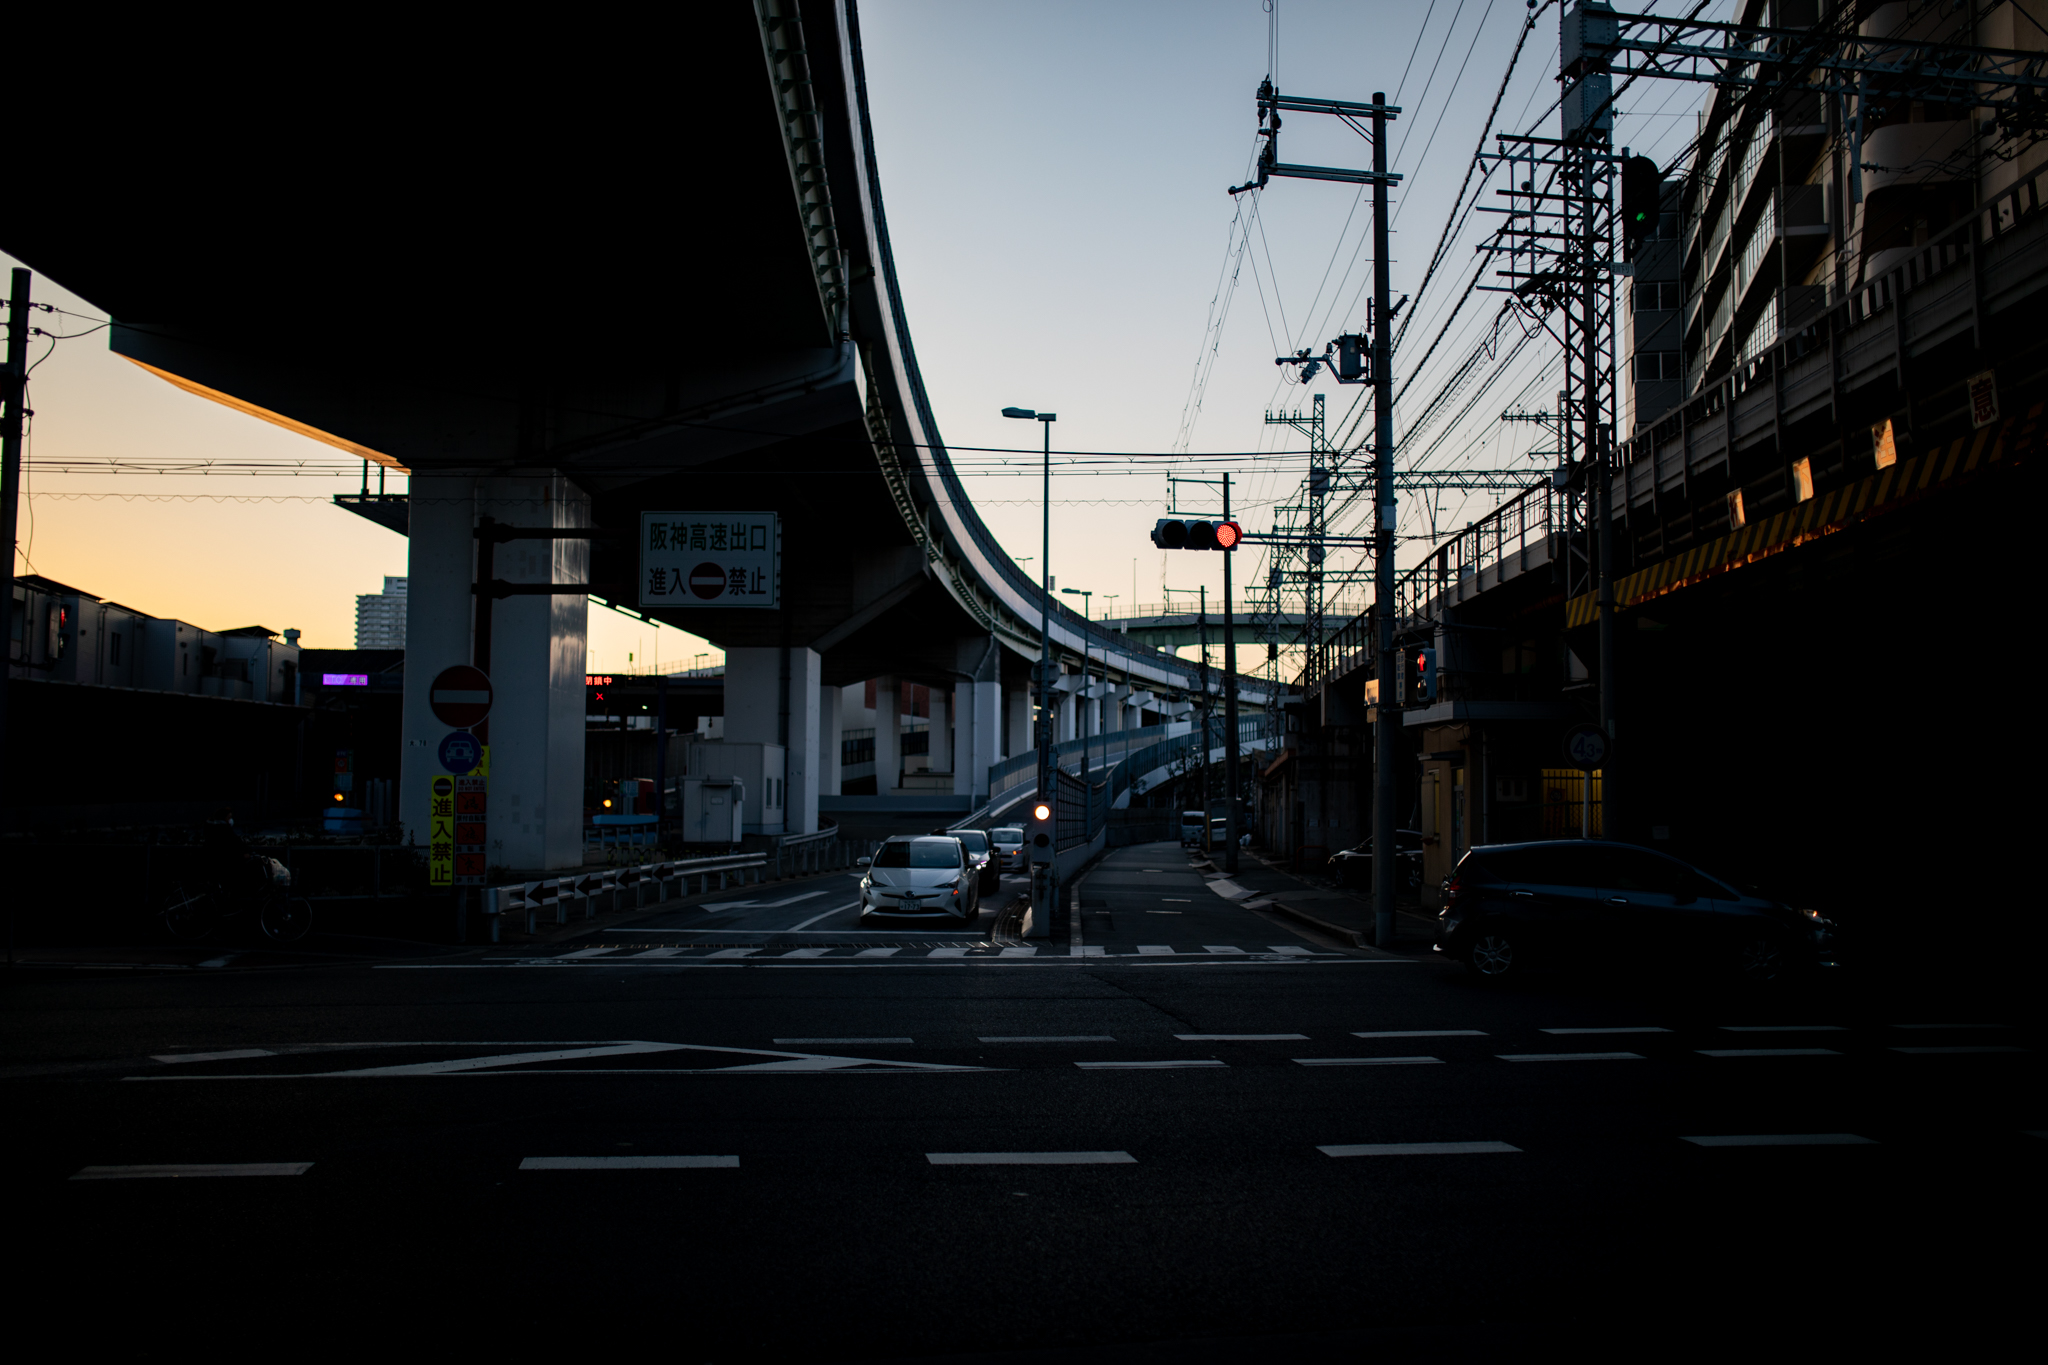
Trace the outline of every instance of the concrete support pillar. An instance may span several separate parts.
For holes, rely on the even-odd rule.
[[[954,692],[954,710],[956,718],[955,794],[974,796],[978,800],[990,792],[989,769],[1000,760],[1001,687],[998,681],[957,683]]]
[[[934,688],[929,691],[928,711],[929,715],[928,772],[953,772],[952,718],[949,714],[948,695]]]
[[[886,795],[895,790],[900,780],[901,764],[901,709],[899,680],[892,675],[876,679],[875,726],[875,772],[877,794]]]
[[[1078,714],[1078,704],[1073,693],[1055,690],[1054,703],[1057,709],[1057,727],[1055,731],[1056,742],[1065,742],[1077,738],[1076,725]]]
[[[837,796],[841,794],[842,780],[842,711],[843,689],[836,686],[822,686],[819,691],[818,757],[817,767],[820,796]]]
[[[525,870],[572,868],[581,865],[587,599],[581,595],[522,595],[493,603],[490,674],[495,698],[487,729],[491,763],[487,862]],[[441,771],[437,750],[448,729],[432,716],[428,689],[441,669],[472,662],[476,519],[483,514],[510,525],[565,529],[589,525],[589,498],[569,481],[549,471],[478,479],[466,476],[416,476],[413,486],[420,514],[409,536],[409,578],[419,582],[420,611],[408,610],[406,679],[402,723],[400,817],[410,837],[423,846],[431,843],[430,783]],[[582,582],[588,579],[588,542],[527,540],[496,546],[492,575],[512,582]]]
[[[808,833],[817,829],[820,655],[805,647],[729,647],[725,667],[725,741],[729,744],[760,744],[779,747],[783,759],[766,765],[761,777],[776,784],[778,803],[770,806],[768,792],[747,791],[748,808],[761,814],[760,824],[771,832]]]
[[[1006,758],[1018,757],[1033,750],[1032,722],[1033,700],[1028,685],[1009,692],[1007,698]]]

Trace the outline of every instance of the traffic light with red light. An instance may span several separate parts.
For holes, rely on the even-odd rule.
[[[1163,518],[1156,521],[1151,538],[1155,546],[1162,549],[1211,550],[1233,551],[1243,542],[1244,534],[1241,525],[1232,520],[1180,519]]]
[[[1407,652],[1404,659],[1403,676],[1403,706],[1415,706],[1428,704],[1436,700],[1436,650],[1432,648],[1419,648]]]

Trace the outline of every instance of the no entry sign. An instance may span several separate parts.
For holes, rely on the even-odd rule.
[[[780,517],[776,512],[650,512],[641,513],[639,605],[643,608],[670,606],[680,608],[777,608],[780,600]]]
[[[470,666],[456,666],[444,670],[435,677],[430,688],[430,706],[437,719],[452,728],[470,728],[482,722],[489,714],[492,702],[492,687],[489,679],[482,671]]]

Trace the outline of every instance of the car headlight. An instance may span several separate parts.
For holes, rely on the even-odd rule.
[[[1800,908],[1797,913],[1818,925],[1828,926],[1832,923],[1816,909],[1808,908]]]

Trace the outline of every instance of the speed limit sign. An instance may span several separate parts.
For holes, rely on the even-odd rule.
[[[1605,733],[1597,725],[1581,724],[1567,732],[1564,742],[1564,752],[1567,760],[1572,766],[1588,771],[1601,768],[1608,754],[1609,742]]]

